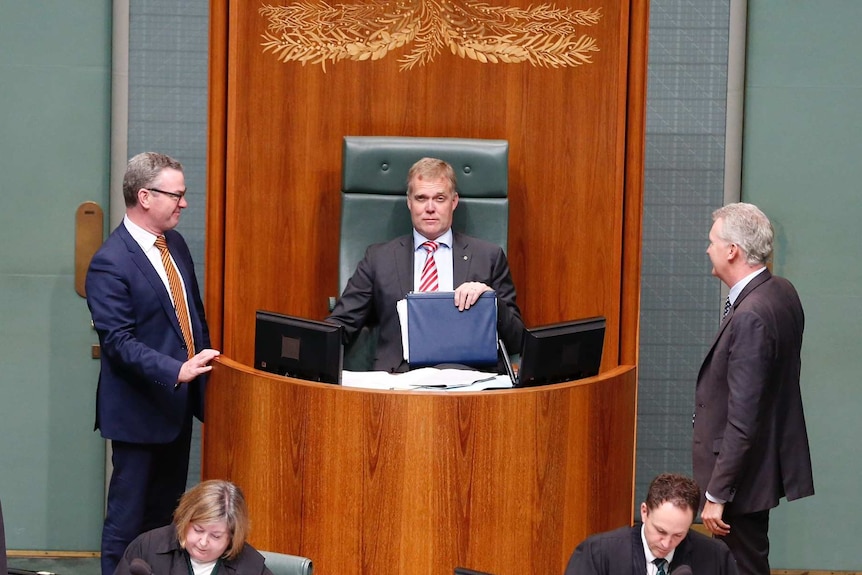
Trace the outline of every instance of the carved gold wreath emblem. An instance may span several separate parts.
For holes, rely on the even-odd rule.
[[[328,4],[324,2],[300,1],[287,6],[264,5],[259,11],[268,21],[267,31],[263,35],[264,52],[270,51],[281,61],[320,64],[325,72],[327,62],[376,60],[409,43],[413,43],[412,50],[398,60],[402,71],[429,64],[447,46],[454,55],[484,63],[514,63],[527,62],[538,67],[571,67],[592,62],[592,53],[599,51],[595,38],[577,33],[577,28],[595,25],[601,18],[600,9],[576,10],[560,9],[548,4],[525,8],[495,6],[472,0],[372,0],[356,4]]]

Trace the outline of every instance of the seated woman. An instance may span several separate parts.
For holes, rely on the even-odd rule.
[[[231,482],[220,480],[208,480],[200,483],[185,492],[174,512],[172,524],[143,533],[130,543],[116,570],[114,575],[130,575],[134,559],[141,559],[149,565],[151,572],[157,575],[273,575],[265,565],[263,556],[246,542],[249,526],[248,510],[241,490]],[[136,575],[142,571],[138,565],[135,570]]]

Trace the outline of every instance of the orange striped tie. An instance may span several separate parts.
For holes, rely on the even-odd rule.
[[[184,292],[178,271],[170,256],[166,241],[164,236],[158,236],[155,242],[155,246],[159,249],[162,262],[166,272],[169,286],[178,320],[187,348],[189,358],[194,356],[195,350],[190,323],[190,317]]]

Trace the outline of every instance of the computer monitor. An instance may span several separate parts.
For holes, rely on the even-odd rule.
[[[336,384],[340,384],[343,358],[342,326],[260,310],[256,314],[254,367],[267,372],[308,380]]]
[[[574,380],[597,375],[601,364],[606,323],[605,317],[594,317],[574,321],[570,321],[527,329],[525,333],[517,379],[514,383],[518,387],[542,385]]]

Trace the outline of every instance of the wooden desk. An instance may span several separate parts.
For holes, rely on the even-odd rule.
[[[572,550],[586,535],[631,523],[633,506],[636,408],[636,367],[625,365],[590,379],[536,388],[470,393],[375,391],[314,383],[266,374],[222,356],[215,364],[208,384],[203,457],[203,478],[228,478],[243,487],[252,517],[251,543],[259,548],[303,555],[313,559],[316,575],[386,574],[449,575],[457,565],[502,575],[561,574]]]

